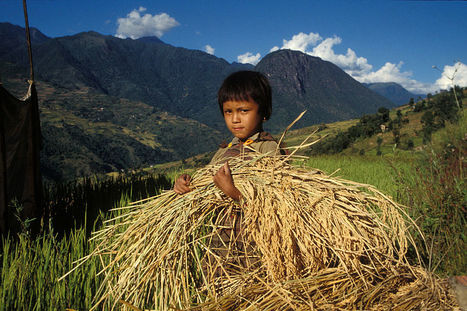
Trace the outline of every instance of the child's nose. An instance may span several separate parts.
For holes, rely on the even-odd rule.
[[[233,113],[232,116],[232,122],[234,123],[238,123],[240,121],[239,114],[237,113]]]

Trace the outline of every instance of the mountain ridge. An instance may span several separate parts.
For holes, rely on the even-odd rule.
[[[270,80],[273,91],[273,97],[276,102],[288,102],[287,106],[276,105],[281,114],[288,115],[288,120],[294,120],[296,116],[304,110],[308,111],[296,126],[301,127],[311,124],[349,119],[357,117],[363,114],[375,112],[380,106],[393,107],[392,103],[384,97],[369,90],[347,74],[337,66],[318,57],[314,57],[297,51],[289,50],[279,50],[265,56],[257,65],[256,69],[266,74]]]
[[[374,112],[381,106],[390,106],[391,102],[363,86],[333,64],[297,51],[281,50],[265,56],[256,66],[234,63],[230,64],[225,60],[201,51],[172,46],[154,38],[121,39],[91,31],[64,37],[50,38],[37,32],[32,45],[45,139],[51,146],[43,158],[43,164],[52,170],[47,174],[53,179],[64,179],[94,172],[103,172],[179,159],[198,153],[216,149],[218,143],[229,136],[217,106],[217,91],[224,78],[232,72],[245,69],[261,71],[269,77],[273,88],[273,117],[266,125],[266,130],[279,133],[305,109],[309,111],[298,126],[340,120]],[[27,80],[29,64],[26,49],[24,34],[20,34],[21,27],[0,22],[0,42],[11,37],[15,40],[0,47],[0,75],[5,86],[17,94],[24,92],[20,82]],[[69,143],[76,146],[66,149],[60,157],[53,154],[52,149],[62,150],[61,145]],[[88,168],[81,171],[79,166],[70,164],[66,159],[79,159],[79,164]],[[132,119],[132,109],[138,110],[137,119]],[[129,125],[122,124],[123,120],[131,120]],[[86,163],[86,153],[92,154]]]
[[[367,87],[377,93],[387,98],[397,105],[403,105],[408,104],[411,98],[415,100],[419,97],[423,97],[426,95],[412,93],[399,84],[394,82],[379,82],[375,83],[362,83]]]

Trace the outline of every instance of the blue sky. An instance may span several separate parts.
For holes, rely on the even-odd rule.
[[[361,82],[398,82],[411,91],[418,93],[432,92],[449,86],[453,77],[456,84],[467,87],[467,1],[348,1],[326,0],[318,1],[235,0],[230,1],[210,0],[131,1],[119,0],[108,1],[98,0],[28,0],[30,26],[36,27],[46,35],[52,37],[64,36],[92,30],[103,34],[135,38],[154,34],[170,45],[206,51],[231,62],[235,61],[256,63],[272,50],[280,48],[296,49],[333,62]],[[21,0],[0,0],[0,22],[9,22],[23,26],[24,22]],[[439,70],[433,69],[434,64]]]

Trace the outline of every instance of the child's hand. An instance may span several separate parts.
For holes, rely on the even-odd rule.
[[[188,186],[190,186],[191,176],[186,174],[182,174],[176,179],[173,190],[177,193],[179,194],[183,194],[191,191],[191,188]]]
[[[241,194],[239,190],[235,187],[228,162],[226,162],[217,172],[213,177],[213,180],[216,186],[228,196],[237,201],[241,199]]]

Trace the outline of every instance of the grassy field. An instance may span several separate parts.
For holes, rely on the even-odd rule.
[[[3,240],[0,295],[0,310],[64,310],[69,307],[78,310],[89,310],[93,298],[102,280],[101,276],[96,275],[101,264],[96,260],[89,261],[63,281],[58,283],[57,279],[73,267],[73,262],[89,253],[93,246],[88,241],[85,228],[77,228],[64,237],[58,238],[53,232],[45,233],[36,239],[32,239],[25,234],[21,234],[18,238],[13,240],[8,237]]]
[[[383,157],[366,155],[362,156],[354,155],[355,156],[345,155],[325,155],[321,156],[314,156],[309,158],[305,164],[310,167],[319,169],[332,176],[350,180],[374,186],[385,194],[397,199],[400,188],[397,181],[398,175],[398,171],[403,170],[409,172],[413,169],[413,159],[402,156],[387,156]]]

